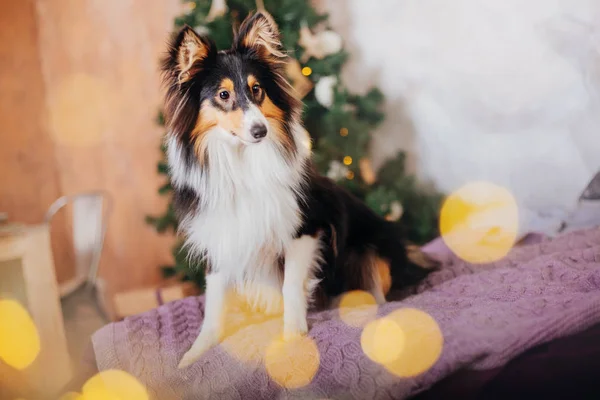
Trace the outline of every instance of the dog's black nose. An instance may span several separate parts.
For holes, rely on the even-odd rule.
[[[259,139],[264,138],[267,134],[267,127],[263,124],[255,124],[255,125],[251,127],[250,133],[255,139]]]

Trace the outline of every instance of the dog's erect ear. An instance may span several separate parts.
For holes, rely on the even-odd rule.
[[[264,11],[260,11],[252,15],[248,16],[242,23],[235,41],[235,49],[239,51],[246,51],[256,56],[262,61],[273,64],[283,63],[286,59],[286,55],[283,50],[277,25],[271,15]]]
[[[203,68],[207,60],[216,54],[216,46],[210,39],[200,36],[190,26],[184,26],[174,39],[170,46],[169,55],[163,64],[163,68],[164,72],[171,74],[178,84],[186,82]]]

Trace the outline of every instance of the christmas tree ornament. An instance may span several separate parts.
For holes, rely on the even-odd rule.
[[[328,30],[313,34],[305,22],[301,24],[300,37],[298,43],[304,50],[304,54],[300,60],[303,64],[312,57],[319,60],[323,59],[327,56],[341,51],[342,47],[342,37],[336,32]]]
[[[206,16],[206,20],[207,22],[211,22],[220,17],[224,16],[226,13],[228,9],[228,7],[226,3],[226,0],[212,0],[211,6],[208,15]]]
[[[390,212],[385,216],[386,220],[391,221],[398,221],[401,217],[404,211],[402,205],[399,201],[393,201],[390,205]]]
[[[190,13],[194,11],[196,7],[196,5],[195,1],[188,1],[183,4],[184,9],[186,12],[190,12]]]
[[[353,161],[351,156],[345,156],[343,160],[344,165],[347,165],[348,166],[352,164],[352,160]]]
[[[361,176],[364,182],[368,184],[368,185],[372,185],[376,180],[376,175],[373,169],[372,164],[368,158],[363,158],[359,161],[359,165]]]
[[[340,134],[340,136],[344,137],[348,136],[348,134],[349,132],[347,128],[343,127],[344,128],[341,128],[339,132]]]
[[[208,27],[203,25],[199,25],[195,27],[194,26],[194,31],[200,35],[208,36],[210,33],[210,31]]]
[[[313,88],[314,86],[313,82],[302,73],[302,68],[300,63],[295,59],[290,59],[286,66],[286,73],[294,89],[302,100]]]
[[[337,83],[337,78],[334,76],[328,76],[320,78],[315,87],[315,97],[320,104],[325,107],[329,108],[333,105],[334,95],[334,88]]]
[[[347,167],[337,160],[334,160],[329,163],[329,168],[326,174],[328,178],[333,180],[338,181],[344,178],[350,172]]]

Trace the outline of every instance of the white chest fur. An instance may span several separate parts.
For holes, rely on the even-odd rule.
[[[208,149],[208,167],[201,169],[196,163],[191,167],[184,165],[181,149],[174,139],[169,139],[168,156],[174,185],[186,185],[192,188],[199,194],[201,201],[197,211],[180,222],[187,237],[187,244],[194,253],[204,255],[214,271],[220,273],[227,280],[246,291],[261,290],[257,286],[267,285],[274,289],[282,285],[277,266],[277,256],[284,255],[302,221],[296,193],[302,180],[301,158],[294,162],[287,161],[273,142],[268,141],[250,146],[233,146],[208,133],[206,138]]]

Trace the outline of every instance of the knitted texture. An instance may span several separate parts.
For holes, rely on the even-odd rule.
[[[245,323],[244,311],[238,307],[228,311],[227,318],[237,325],[237,331],[222,344],[209,351],[188,369],[178,370],[175,366],[200,331],[203,314],[203,297],[192,297],[170,303],[148,312],[101,328],[92,338],[99,370],[120,369],[133,375],[146,385],[153,399],[320,399],[403,399],[427,389],[441,379],[462,368],[485,369],[499,367],[526,350],[539,344],[584,330],[600,321],[600,229],[572,232],[554,239],[544,239],[539,243],[516,248],[503,260],[485,265],[473,265],[449,256],[445,258],[444,267],[410,292],[404,300],[387,303],[376,310],[379,317],[405,307],[420,309],[434,318],[442,332],[444,342],[441,354],[433,366],[417,377],[399,378],[368,358],[361,347],[361,328],[347,325],[335,309],[309,315],[310,335],[316,344],[318,355],[303,353],[290,358],[289,370],[301,374],[312,357],[318,368],[309,385],[294,389],[284,389],[270,377],[263,359],[269,340],[280,328],[281,318],[254,317],[252,325]]]

